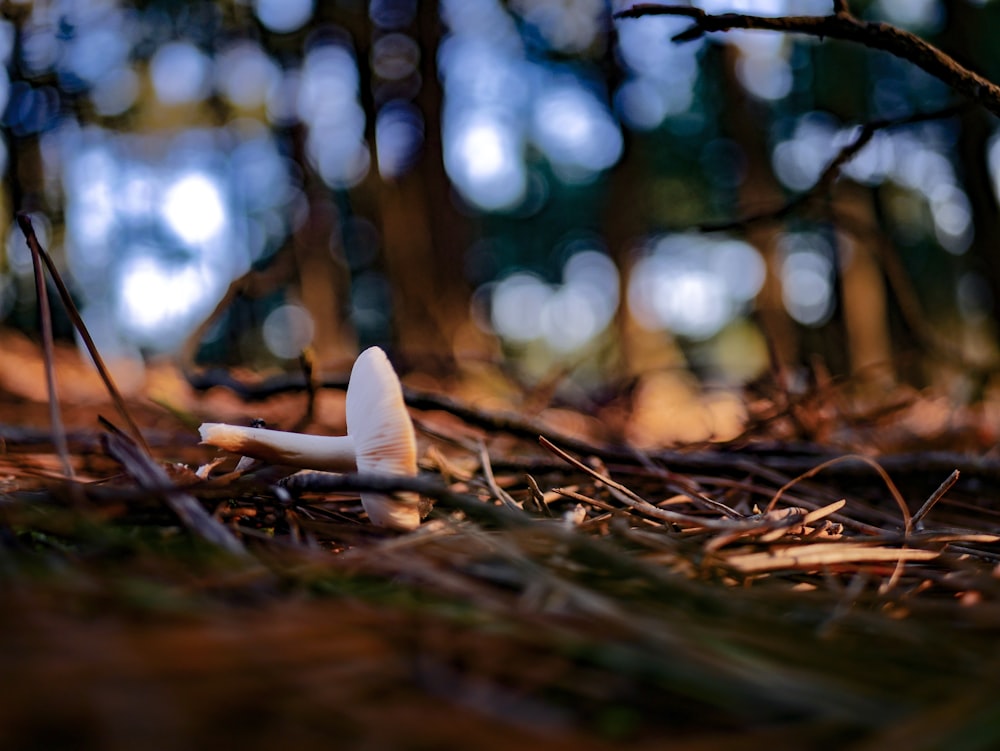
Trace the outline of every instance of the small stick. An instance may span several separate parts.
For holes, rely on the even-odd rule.
[[[176,487],[165,470],[144,452],[126,435],[112,431],[102,436],[107,453],[122,465],[126,472],[145,490],[159,494],[167,504],[190,530],[210,543],[234,555],[246,558],[251,557],[240,540],[226,527],[205,510],[194,496]]]
[[[614,512],[619,512],[618,508],[599,500],[569,489],[563,488],[555,488],[554,492],[564,497],[568,498],[596,507],[605,511]]]
[[[317,390],[314,355],[310,348],[300,353],[298,361],[305,385],[306,397],[306,406],[303,414],[291,429],[296,432],[302,431],[314,420]]]
[[[489,488],[493,495],[509,508],[519,512],[523,510],[510,495],[499,486],[493,473],[490,458],[485,443],[480,442],[479,449],[479,456],[482,469]]]
[[[960,472],[956,468],[931,495],[912,517],[910,526],[915,529],[936,504],[954,485],[960,477]]]
[[[647,516],[663,521],[707,529],[735,530],[740,529],[752,529],[759,526],[759,522],[753,519],[714,519],[676,512],[653,505],[630,489],[585,464],[557,446],[543,436],[538,436],[539,443],[545,448],[607,487],[610,494],[626,505],[641,512]]]
[[[53,434],[53,444],[62,464],[64,475],[70,479],[75,478],[69,454],[66,432],[61,417],[55,374],[53,333],[52,328],[51,312],[44,275],[40,259],[41,249],[27,215],[22,213],[17,216],[19,226],[26,237],[26,241],[31,254],[44,357],[44,365],[49,403],[49,411]]]
[[[658,477],[662,477],[668,486],[673,485],[697,505],[706,506],[711,509],[718,512],[731,519],[742,519],[743,516],[727,505],[710,497],[701,491],[696,481],[689,477],[683,477],[671,471],[658,466],[645,454],[636,450],[636,456],[642,466]]]
[[[526,481],[529,486],[532,497],[538,510],[544,514],[551,516],[551,512],[546,504],[544,495],[534,477],[530,474],[526,473],[524,476]]]
[[[46,266],[69,316],[84,342],[99,374],[115,405],[127,425],[132,436],[143,450],[149,455],[149,448],[139,428],[126,408],[124,400],[112,378],[71,296],[51,258],[39,243],[28,214],[20,211],[17,215],[17,221],[34,259],[36,255]]]

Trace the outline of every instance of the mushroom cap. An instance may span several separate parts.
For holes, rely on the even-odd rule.
[[[385,353],[378,347],[371,347],[360,354],[352,369],[346,399],[346,417],[348,432],[354,444],[356,465],[360,473],[368,472],[415,476],[417,472],[416,441],[412,422],[404,402],[400,382]],[[419,497],[415,494],[400,493],[393,497],[374,493],[361,493],[362,505],[373,524],[402,530],[414,530],[420,523]]]

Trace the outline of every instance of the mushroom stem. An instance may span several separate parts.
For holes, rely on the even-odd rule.
[[[199,429],[202,442],[229,452],[262,460],[272,464],[339,472],[354,471],[357,467],[354,439],[350,436],[321,436],[258,428],[243,427],[219,423],[203,423]]]

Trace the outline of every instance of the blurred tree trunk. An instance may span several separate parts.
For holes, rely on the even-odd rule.
[[[988,164],[989,142],[995,132],[995,118],[981,108],[973,108],[960,114],[957,145],[958,171],[971,205],[974,234],[968,256],[989,281],[993,299],[992,321],[1000,321],[1000,256],[996,253],[1000,241],[1000,213]],[[948,7],[948,23],[940,41],[942,47],[955,56],[958,61],[974,70],[982,70],[984,65],[992,61],[996,66],[996,37],[989,32],[994,28],[985,21],[983,10],[964,3],[950,3]],[[992,71],[995,80],[998,71]]]
[[[469,237],[468,220],[456,209],[450,184],[444,169],[441,130],[442,91],[436,68],[437,51],[442,31],[436,3],[422,3],[412,33],[420,48],[420,89],[414,101],[423,118],[425,131],[421,154],[416,164],[402,175],[377,181],[375,199],[382,232],[384,264],[392,291],[394,338],[399,352],[409,359],[428,358],[447,369],[453,364],[455,337],[469,319],[470,290],[464,274],[466,249]],[[379,104],[370,91],[367,104],[372,153],[376,153],[373,126]],[[368,55],[372,31],[369,26],[368,48],[358,53]]]
[[[876,251],[878,239],[864,229],[877,226],[877,219],[868,191],[849,183],[837,187],[836,206],[837,216],[849,218],[845,228],[838,235],[836,251],[839,259],[840,289],[840,305],[843,315],[848,360],[851,374],[862,382],[875,383],[888,387],[896,380],[885,279]]]
[[[650,337],[640,328],[631,312],[627,297],[633,259],[630,251],[642,234],[644,226],[643,220],[644,192],[647,181],[643,179],[642,165],[636,154],[641,148],[640,139],[625,133],[626,143],[623,158],[610,174],[603,225],[609,253],[619,271],[619,306],[614,319],[615,333],[614,352],[620,377],[630,378],[649,365],[641,355],[644,348],[642,342]]]
[[[291,255],[294,260],[296,286],[300,302],[312,318],[314,329],[311,347],[316,370],[341,369],[357,352],[357,340],[350,321],[349,273],[343,254],[341,217],[326,188],[313,170],[303,169],[307,212],[305,219],[289,240]],[[292,138],[296,164],[308,165],[305,146],[306,134],[304,126],[294,127]]]
[[[314,186],[307,191],[308,216],[292,239],[301,304],[310,313],[314,326],[312,345],[316,367],[320,370],[341,368],[352,359],[357,350],[357,340],[349,320],[349,272],[344,259],[341,238],[341,218],[337,209],[324,192]]]
[[[722,127],[728,137],[738,144],[746,160],[746,174],[740,186],[737,215],[742,216],[782,205],[786,198],[772,171],[766,134],[761,125],[762,113],[754,111],[754,104],[737,80],[735,66],[740,52],[730,44],[720,48],[724,101],[720,107]],[[778,244],[782,229],[771,222],[760,222],[746,227],[745,238],[763,255],[766,266],[766,278],[756,300],[757,320],[768,342],[774,366],[780,371],[796,367],[800,358],[800,344],[796,327],[784,307],[780,271],[781,258]]]
[[[687,367],[685,356],[673,333],[668,330],[650,330],[642,326],[633,314],[628,302],[628,291],[635,259],[633,251],[650,226],[650,214],[660,212],[651,208],[649,204],[650,175],[642,137],[626,133],[626,147],[622,159],[611,173],[603,219],[603,231],[610,255],[619,270],[619,306],[613,323],[615,336],[610,352],[612,366],[623,383],[630,383],[653,371]]]
[[[974,109],[962,114],[957,144],[958,169],[971,205],[974,233],[968,254],[973,263],[988,279],[992,293],[993,301],[992,317],[994,321],[1000,320],[1000,257],[997,253],[997,248],[1000,243],[1000,214],[988,165],[989,142],[994,133],[994,118],[983,110]]]

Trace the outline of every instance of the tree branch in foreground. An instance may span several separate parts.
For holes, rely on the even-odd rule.
[[[655,15],[684,16],[692,20],[692,25],[672,38],[678,42],[695,40],[709,33],[736,30],[762,30],[803,34],[820,38],[829,38],[852,42],[883,51],[910,62],[996,115],[1000,117],[1000,87],[978,74],[966,68],[938,48],[910,32],[886,23],[864,21],[849,13],[843,3],[836,6],[837,14],[824,16],[793,16],[767,17],[733,13],[713,14],[688,6],[660,5],[641,3],[614,14],[615,18],[627,19]]]

